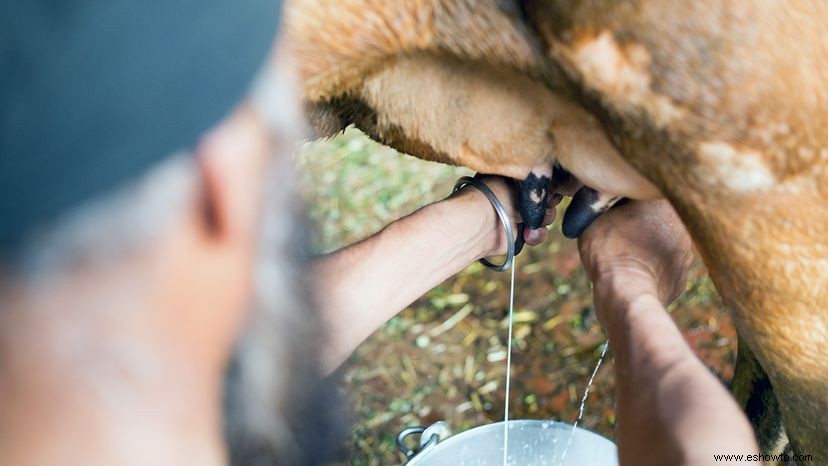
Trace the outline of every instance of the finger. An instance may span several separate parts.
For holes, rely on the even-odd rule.
[[[563,195],[559,193],[555,193],[550,198],[548,203],[548,207],[555,207],[560,204],[563,198]]]
[[[555,221],[557,209],[555,207],[551,207],[547,209],[546,210],[544,220],[542,224],[543,227],[545,227],[552,224]]]
[[[548,235],[548,230],[545,228],[535,229],[533,230],[528,228],[524,230],[524,241],[531,246],[536,246],[542,243],[547,239]]]

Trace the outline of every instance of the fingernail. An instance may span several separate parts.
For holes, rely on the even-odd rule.
[[[540,237],[540,231],[538,230],[527,230],[525,240],[530,242],[533,241],[537,241]]]

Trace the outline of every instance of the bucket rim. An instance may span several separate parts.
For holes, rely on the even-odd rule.
[[[406,465],[415,466],[428,459],[438,450],[445,450],[464,441],[464,438],[473,433],[479,433],[483,431],[498,431],[502,433],[504,420],[477,426],[459,433],[454,434],[442,440],[435,442],[430,442],[426,447],[419,451],[407,461]],[[616,448],[614,441],[600,434],[572,424],[560,421],[541,419],[509,419],[509,429],[517,427],[535,429],[553,429],[569,431],[575,428],[576,435],[585,436],[595,442]]]

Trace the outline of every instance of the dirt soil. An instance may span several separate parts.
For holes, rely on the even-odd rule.
[[[405,458],[396,451],[395,436],[404,427],[445,420],[457,432],[503,419],[509,274],[492,272],[476,263],[428,293],[382,327],[363,343],[343,368],[345,393],[353,409],[353,427],[346,446],[349,465],[400,465]],[[574,422],[585,385],[606,338],[595,318],[590,285],[580,265],[575,242],[561,236],[559,220],[552,226],[548,243],[538,248],[528,248],[517,258],[510,419],[548,419]],[[314,225],[313,244],[317,253],[334,250],[373,233],[386,224],[429,203],[447,196],[456,178],[469,172],[463,169],[425,162],[370,142],[358,132],[350,129],[341,137],[306,145],[296,160],[310,218]],[[732,374],[736,348],[736,333],[700,261],[696,261],[686,291],[669,309],[689,344],[713,372],[725,382]],[[582,426],[611,438],[616,424],[612,352],[596,378],[586,408]]]

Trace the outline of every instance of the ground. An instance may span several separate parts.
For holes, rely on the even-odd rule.
[[[475,263],[455,277],[443,283],[387,323],[360,346],[343,368],[346,396],[352,405],[353,425],[346,447],[349,465],[400,465],[404,459],[396,450],[394,438],[403,427],[446,420],[456,432],[503,419],[509,274],[492,272]],[[562,237],[559,220],[551,228],[550,242],[538,248],[528,248],[517,258],[510,419],[549,419],[575,422],[579,401],[606,338],[595,318],[589,283],[581,269],[575,242]],[[313,230],[312,246],[319,253],[335,250],[374,233],[388,223],[449,194],[455,180],[468,170],[422,161],[374,143],[354,129],[337,138],[306,144],[297,158],[300,180]],[[669,309],[690,344],[713,372],[724,381],[732,376],[736,347],[735,331],[700,261],[695,262],[685,294]],[[615,424],[613,368],[609,358],[594,381],[581,425],[611,438]]]

